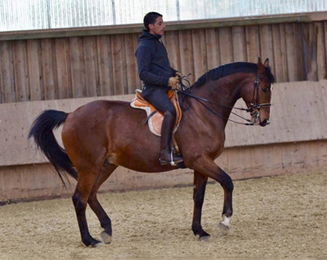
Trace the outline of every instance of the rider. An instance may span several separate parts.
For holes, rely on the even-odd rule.
[[[172,134],[176,117],[176,111],[174,106],[167,95],[168,90],[175,89],[182,74],[171,67],[169,61],[166,49],[161,40],[163,33],[164,35],[165,25],[162,18],[162,15],[156,12],[150,12],[144,16],[144,23],[145,29],[139,39],[139,42],[135,54],[137,62],[139,76],[144,84],[142,92],[144,99],[151,103],[156,109],[164,114],[164,117],[161,130],[161,149],[159,161],[163,165],[171,163],[175,164],[184,161],[181,157],[176,156],[172,158],[171,151],[172,147]]]

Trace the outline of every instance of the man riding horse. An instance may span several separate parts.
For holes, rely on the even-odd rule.
[[[154,12],[150,12],[144,16],[144,23],[145,29],[139,39],[139,42],[135,54],[137,62],[139,76],[144,84],[142,92],[144,99],[151,103],[156,109],[164,114],[164,117],[161,130],[161,151],[159,160],[162,165],[179,163],[184,160],[180,157],[172,155],[172,134],[176,118],[176,111],[174,106],[168,97],[167,92],[171,89],[175,89],[182,74],[171,67],[168,58],[166,49],[161,40],[162,35],[164,34],[165,26],[161,14]]]

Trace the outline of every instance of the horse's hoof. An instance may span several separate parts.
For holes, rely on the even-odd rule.
[[[101,234],[101,238],[103,242],[103,243],[108,244],[110,244],[112,241],[112,237],[109,235],[104,231],[102,231]]]
[[[220,229],[222,234],[224,235],[228,235],[230,228],[230,226],[225,224],[222,220],[219,224]]]
[[[96,243],[91,245],[91,247],[95,248],[98,247],[102,246],[104,244],[100,241],[99,241]]]
[[[230,227],[230,217],[228,217],[225,215],[222,216],[223,219],[219,224],[220,229],[223,235],[227,235],[229,231]]]
[[[210,235],[208,236],[203,236],[199,237],[199,241],[204,242],[209,242],[210,240]]]
[[[102,245],[102,242],[98,240],[94,239],[93,238],[92,242],[88,243],[84,243],[85,246],[88,247],[93,248],[98,247]]]

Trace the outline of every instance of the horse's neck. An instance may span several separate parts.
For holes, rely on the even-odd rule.
[[[193,93],[196,95],[205,98],[211,102],[206,102],[206,105],[214,110],[217,115],[216,120],[221,124],[226,125],[232,109],[236,102],[240,97],[240,83],[242,79],[231,80],[226,77],[218,80],[209,82]]]

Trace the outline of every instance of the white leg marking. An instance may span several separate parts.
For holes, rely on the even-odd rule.
[[[227,235],[229,231],[230,227],[230,218],[229,218],[224,215],[222,216],[223,220],[219,223],[219,226],[223,235]]]
[[[230,218],[229,218],[224,215],[223,216],[222,215],[223,219],[220,223],[223,225],[224,225],[228,228],[230,228]]]

